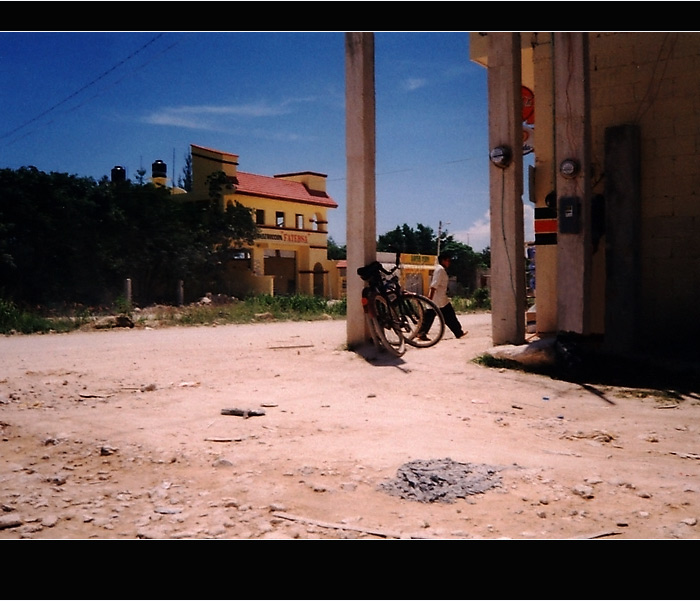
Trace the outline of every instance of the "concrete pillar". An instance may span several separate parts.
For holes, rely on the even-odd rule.
[[[555,142],[555,154],[558,227],[557,248],[557,310],[559,331],[586,335],[590,333],[590,291],[592,247],[591,243],[590,112],[588,65],[588,38],[586,32],[555,32],[554,38]]]
[[[535,211],[536,257],[536,310],[537,332],[540,336],[555,335],[558,329],[557,310],[557,260],[556,227],[554,223],[553,237],[546,235],[538,235],[538,217],[546,220],[556,216],[556,195],[549,196],[555,191],[556,170],[554,166],[554,101],[552,57],[552,42],[537,44],[533,49],[533,56],[536,105],[535,144],[535,175],[534,179],[536,203]],[[538,40],[546,37],[544,33],[538,33]],[[550,206],[547,202],[547,198],[554,198]]]
[[[176,294],[177,298],[177,302],[178,306],[183,306],[184,304],[184,282],[183,280],[179,280],[177,286]]]
[[[131,305],[132,301],[132,282],[131,278],[126,278],[125,281],[124,290],[125,300],[127,304]]]
[[[519,32],[488,33],[489,42],[488,61],[489,150],[494,155],[490,163],[491,277],[492,335],[494,344],[523,344],[525,335],[525,312],[526,308],[523,205],[522,201],[523,181],[521,85],[521,57]],[[504,149],[508,156],[504,157],[493,149]]]
[[[347,264],[347,345],[352,348],[364,343],[367,338],[366,326],[361,300],[363,282],[357,274],[358,268],[376,259],[376,143],[375,118],[374,39],[373,32],[347,32],[345,36],[346,76],[346,120],[347,206],[346,229]]]

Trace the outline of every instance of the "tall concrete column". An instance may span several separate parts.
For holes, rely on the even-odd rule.
[[[525,317],[526,299],[525,292],[524,225],[522,197],[523,187],[521,79],[521,53],[519,32],[488,33],[489,44],[488,63],[489,149],[503,148],[506,156],[496,153],[496,162],[490,161],[491,282],[492,324],[493,344],[523,344],[525,335]],[[504,160],[498,161],[499,155]]]
[[[558,224],[557,247],[557,310],[559,331],[586,335],[590,333],[590,289],[592,248],[591,244],[590,107],[588,67],[588,38],[586,32],[555,32],[554,37],[555,143],[556,151],[555,156]]]
[[[346,32],[345,37],[346,75],[346,159],[347,163],[346,234],[347,260],[347,345],[352,348],[364,343],[367,339],[366,325],[361,300],[363,282],[357,274],[358,268],[376,259],[376,142],[375,117],[374,37],[373,32]]]

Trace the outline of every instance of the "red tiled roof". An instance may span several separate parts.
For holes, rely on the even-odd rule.
[[[327,193],[310,190],[301,183],[273,177],[259,175],[237,171],[236,193],[269,197],[323,206],[330,208],[337,208],[337,204]]]

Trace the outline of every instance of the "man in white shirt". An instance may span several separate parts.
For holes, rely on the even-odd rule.
[[[437,305],[444,317],[446,326],[452,331],[456,338],[463,338],[468,332],[463,329],[456,315],[447,293],[449,278],[447,271],[451,262],[451,254],[444,250],[438,257],[438,264],[434,270],[430,285],[429,298]],[[426,323],[418,337],[422,339],[427,339],[425,333],[430,329],[435,317],[434,312],[428,312],[425,317]]]

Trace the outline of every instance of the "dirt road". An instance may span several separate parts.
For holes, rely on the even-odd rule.
[[[469,336],[457,341],[450,334],[433,349],[410,349],[400,361],[371,352],[365,355],[345,350],[345,321],[264,323],[251,325],[98,331],[0,338],[0,539],[40,538],[121,539],[145,538],[318,539],[340,538],[541,539],[576,538],[698,538],[700,470],[700,406],[694,398],[671,402],[631,389],[599,388],[595,393],[578,385],[531,374],[482,367],[471,361],[491,347],[490,315],[462,315]],[[390,491],[400,469],[417,460],[428,468],[447,462],[488,483],[483,492],[465,494],[450,502],[413,500]],[[427,480],[436,485],[445,473],[427,474]]]

